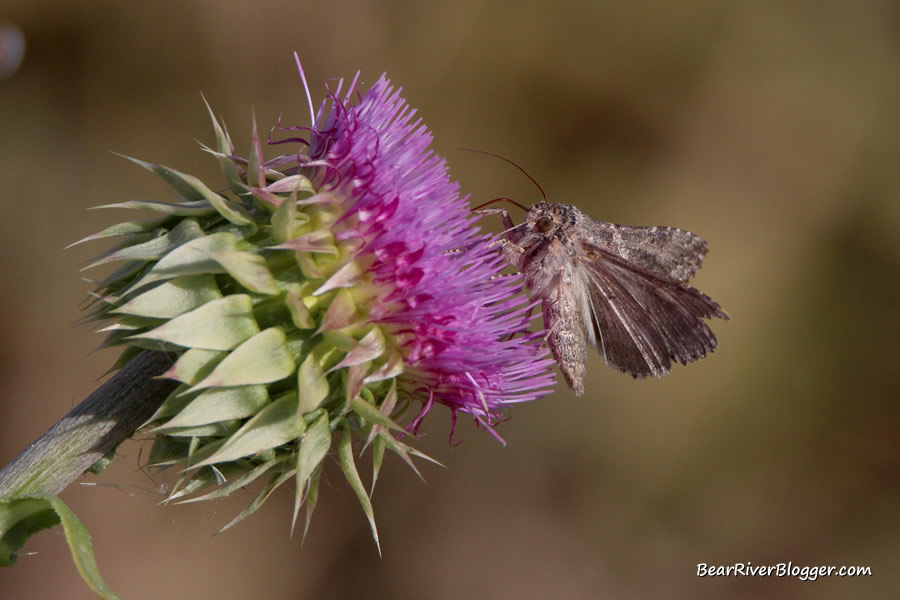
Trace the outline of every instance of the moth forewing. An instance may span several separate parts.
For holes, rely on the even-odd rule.
[[[638,265],[681,282],[687,282],[700,267],[708,249],[707,243],[700,237],[688,231],[672,227],[658,226],[631,226],[595,221],[588,217],[591,223],[591,235],[586,236],[585,242],[596,244],[631,263]]]

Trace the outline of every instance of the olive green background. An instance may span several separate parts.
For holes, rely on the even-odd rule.
[[[457,447],[448,446],[449,412],[436,408],[424,424],[421,446],[448,467],[421,465],[426,484],[391,456],[374,497],[384,556],[379,558],[355,499],[332,463],[306,544],[289,537],[291,492],[279,492],[258,514],[223,535],[213,536],[252,496],[251,490],[215,504],[162,507],[162,478],[149,479],[137,468],[148,447],[129,442],[110,471],[70,487],[61,495],[91,530],[101,572],[125,598],[692,598],[884,598],[900,589],[900,412],[898,408],[898,286],[900,271],[900,14],[889,0],[617,2],[256,2],[57,3],[5,0],[0,19],[20,26],[29,44],[21,71],[0,83],[0,247],[2,354],[0,361],[0,464],[4,464],[97,386],[114,353],[90,353],[102,338],[72,324],[88,286],[77,271],[103,244],[62,248],[126,215],[87,207],[123,200],[168,197],[162,183],[109,151],[160,162],[216,180],[216,164],[194,141],[212,142],[200,91],[229,125],[236,143],[246,152],[251,107],[264,129],[283,111],[287,123],[307,124],[306,104],[290,52],[299,50],[317,100],[325,79],[361,73],[366,86],[385,70],[434,132],[435,146],[474,203],[504,194],[530,204],[540,197],[525,177],[498,160],[457,151],[461,145],[505,153],[530,170],[553,200],[575,204],[598,219],[631,224],[678,226],[702,234],[712,248],[695,283],[732,313],[733,321],[713,323],[720,342],[716,354],[657,381],[632,381],[591,356],[585,397],[576,399],[564,386],[540,402],[513,407],[501,429],[507,448],[461,419]],[[93,598],[75,572],[60,531],[33,537],[16,567],[0,571],[0,597],[17,599]],[[697,564],[869,565],[873,576],[804,582],[791,578],[697,578]]]

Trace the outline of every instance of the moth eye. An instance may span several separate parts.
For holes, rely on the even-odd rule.
[[[536,223],[536,228],[541,232],[547,232],[554,228],[554,222],[550,217],[544,216],[538,219]]]

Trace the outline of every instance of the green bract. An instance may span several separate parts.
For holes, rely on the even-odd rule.
[[[410,399],[399,393],[396,381],[405,365],[395,340],[360,311],[372,293],[370,277],[353,258],[358,240],[336,241],[330,229],[344,210],[330,193],[320,193],[308,178],[263,166],[260,142],[254,124],[249,161],[237,160],[230,137],[211,114],[218,148],[206,149],[220,161],[227,185],[224,189],[164,166],[130,159],[161,177],[178,196],[178,202],[123,202],[105,207],[158,212],[157,218],[120,223],[81,241],[121,236],[122,242],[88,266],[124,263],[97,286],[89,318],[105,325],[106,346],[126,346],[118,367],[146,349],[171,353],[176,361],[163,376],[180,383],[146,425],[155,436],[149,464],[176,467],[181,475],[168,499],[187,502],[221,497],[262,477],[265,481],[261,492],[226,528],[255,511],[275,488],[293,479],[297,482],[294,520],[306,500],[308,528],[324,457],[334,451],[375,532],[371,502],[359,476],[351,449],[352,431],[373,446],[373,485],[386,447],[412,466],[411,455],[425,456],[397,440],[395,418],[409,407]]]

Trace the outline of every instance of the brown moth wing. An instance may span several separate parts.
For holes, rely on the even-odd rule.
[[[592,241],[627,261],[681,282],[686,283],[700,267],[708,248],[706,241],[691,232],[671,227],[659,226],[650,227],[621,225],[591,220]]]
[[[669,371],[673,360],[684,364],[701,358],[716,348],[716,338],[704,320],[711,317],[729,318],[716,302],[704,294],[682,282],[630,261],[589,242],[581,241],[583,251],[579,256],[577,273],[586,283],[590,309],[585,315],[584,323],[608,364],[638,377],[663,375]]]

